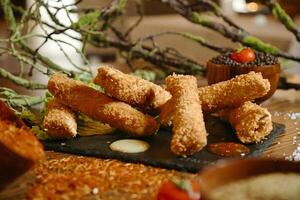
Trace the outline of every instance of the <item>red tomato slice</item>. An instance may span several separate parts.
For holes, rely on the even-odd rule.
[[[170,181],[163,183],[159,191],[157,196],[157,200],[199,200],[197,199],[194,198],[194,199],[189,196],[188,192],[182,189],[181,189],[177,186],[171,181]],[[197,192],[196,191],[200,194],[199,191],[199,186],[195,184],[192,182],[193,191]]]

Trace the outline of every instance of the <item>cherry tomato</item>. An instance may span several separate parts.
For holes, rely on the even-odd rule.
[[[242,62],[244,63],[254,61],[256,58],[255,52],[250,48],[244,48],[241,50],[236,50],[231,53],[230,56],[231,59],[236,61],[237,62]]]
[[[238,55],[237,51],[233,51],[232,53],[231,51],[230,58],[233,60],[239,62],[239,53]]]
[[[178,187],[175,183],[171,181],[168,181],[163,184],[162,185],[157,195],[157,200],[199,200],[200,198],[199,185],[194,182],[190,182],[192,183],[192,187],[193,193],[196,195],[192,195],[195,197],[191,197],[187,191]]]

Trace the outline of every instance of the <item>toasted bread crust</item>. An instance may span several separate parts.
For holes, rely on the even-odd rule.
[[[9,182],[13,180],[20,175],[24,173],[29,169],[36,163],[43,159],[45,155],[41,144],[38,140],[30,130],[30,129],[24,126],[18,128],[15,123],[10,121],[5,121],[0,121],[0,178],[0,185]]]
[[[0,120],[7,120],[15,123],[17,127],[25,126],[24,122],[19,118],[17,116],[14,112],[14,111],[9,108],[4,102],[0,100]]]
[[[189,174],[178,173],[178,171],[161,169],[143,165],[144,164],[125,163],[120,161],[107,159],[99,159],[80,156],[73,156],[71,155],[65,158],[58,158],[50,159],[39,165],[35,170],[37,181],[27,195],[27,200],[52,199],[69,199],[73,200],[82,199],[129,199],[136,200],[140,199],[147,200],[155,199],[157,193],[162,183],[170,179],[179,178],[177,179],[189,178],[193,176]]]

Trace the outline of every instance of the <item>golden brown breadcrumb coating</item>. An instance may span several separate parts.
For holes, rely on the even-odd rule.
[[[177,75],[173,75],[166,78],[166,85],[172,96],[171,102],[170,106],[174,106],[173,129],[172,128],[173,136],[171,142],[171,151],[177,155],[184,156],[191,155],[199,151],[207,144],[206,131],[201,107],[201,103],[198,97],[197,82],[196,78],[192,76]]]
[[[0,120],[0,181],[0,185],[5,184],[13,180],[24,173],[28,170],[37,162],[44,158],[44,153],[42,145],[31,131],[27,126],[17,127],[15,122]]]
[[[228,120],[231,125],[233,126],[236,131],[236,134],[240,141],[244,143],[255,143],[262,141],[266,136],[270,134],[273,128],[272,125],[271,115],[267,109],[260,106],[254,103],[250,102],[245,102],[240,106],[236,108],[223,110],[218,113],[221,118]]]
[[[43,127],[44,129],[50,137],[55,138],[71,138],[76,136],[77,134],[77,130],[76,113],[66,106],[61,103],[57,99],[53,99],[48,103],[47,108],[47,112],[44,117],[43,123]]]
[[[161,108],[161,110],[159,114],[159,119],[161,124],[165,126],[170,126],[172,125],[172,121],[174,113],[175,106],[173,106],[174,104],[171,97],[171,99],[166,102]]]
[[[235,107],[247,101],[251,101],[255,99],[263,96],[267,94],[270,89],[270,84],[268,80],[263,78],[261,73],[249,72],[251,73],[236,76],[236,77],[227,81],[220,82],[209,86],[199,88],[198,93],[200,100],[202,103],[202,107],[204,112],[209,113],[217,111],[221,109],[231,107]]]
[[[48,83],[48,88],[51,93],[65,105],[71,108],[76,111],[79,111],[87,115],[92,118],[109,124],[114,127],[129,133],[140,136],[147,135],[155,133],[158,128],[156,121],[150,116],[146,115],[127,104],[122,102],[117,101],[98,91],[90,87],[79,81],[68,78],[64,75],[59,73],[55,73],[50,79]]]
[[[237,76],[232,79],[208,86],[202,87],[198,89],[198,94],[199,98],[202,103],[202,109],[204,113],[209,113],[217,111],[226,108],[233,108],[238,106],[247,101],[251,101],[257,98],[264,96],[270,89],[270,84],[268,80],[262,77],[261,73],[250,72],[250,73]],[[168,106],[169,101],[164,105],[163,105],[161,110],[160,117],[161,123],[165,125],[170,125],[171,120],[173,111],[172,107]]]
[[[165,90],[161,87],[149,81],[143,79],[136,76],[123,73],[116,69],[109,67],[102,67],[98,69],[98,73],[94,81],[97,84],[104,88],[106,92],[118,100],[123,101],[129,104],[141,107],[148,107],[152,108],[157,109],[167,101],[171,96],[169,92]]]

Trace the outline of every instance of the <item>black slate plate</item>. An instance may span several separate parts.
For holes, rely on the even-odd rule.
[[[118,131],[112,134],[106,135],[100,135],[74,138],[64,141],[45,141],[44,144],[46,149],[62,152],[87,156],[116,159],[127,162],[141,163],[158,167],[190,172],[198,172],[203,166],[225,158],[209,152],[206,148],[190,157],[185,158],[177,157],[169,151],[170,145],[171,134],[169,130],[160,129],[157,135],[145,138],[138,138],[145,141],[146,141],[150,144],[150,148],[146,152],[134,154],[129,154],[111,151],[109,147],[110,143],[116,140],[126,138],[135,138]],[[209,133],[208,139],[208,143],[212,143],[224,141],[227,142],[239,142],[235,135],[233,130],[230,125],[210,115],[206,120],[206,128]],[[283,124],[273,123],[273,131],[263,143],[246,145],[250,149],[251,153],[245,157],[254,157],[260,155],[267,147],[271,145],[275,138],[283,132],[285,127]]]

